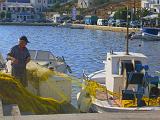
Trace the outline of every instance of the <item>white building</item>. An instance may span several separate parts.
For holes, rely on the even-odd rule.
[[[160,13],[160,0],[142,0],[141,2],[141,6],[142,8],[146,8],[153,11],[153,12]]]
[[[6,1],[1,3],[0,6],[0,11],[4,11],[5,13],[9,13],[11,14],[11,18],[9,19],[12,19],[14,21],[21,21],[19,22],[24,21],[29,21],[35,18],[33,18],[34,14],[34,9],[32,5],[28,2],[25,1],[24,3],[23,0],[22,0],[18,2],[14,0],[6,0]]]
[[[48,0],[30,0],[31,3],[35,9],[35,12],[40,12],[45,11],[48,7]]]
[[[58,0],[5,0],[5,2],[0,3],[0,11],[4,11],[6,13],[10,13],[11,15],[11,19],[14,21],[29,21],[34,18],[35,19],[40,19],[41,17],[41,13],[42,13],[46,12],[47,13],[46,11],[55,4]],[[59,0],[60,3],[65,3],[70,0]]]
[[[58,0],[30,0],[31,3],[34,7],[36,12],[45,12],[47,9],[52,7]],[[60,3],[65,3],[70,0],[59,0]]]
[[[61,15],[57,13],[58,14],[54,14],[52,19],[54,23],[60,23],[60,21]]]
[[[81,8],[87,8],[91,6],[93,1],[94,0],[78,0],[78,7]]]

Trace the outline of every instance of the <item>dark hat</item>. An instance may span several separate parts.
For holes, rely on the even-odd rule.
[[[30,43],[27,38],[26,36],[22,36],[21,35],[20,40],[24,40],[26,43]]]

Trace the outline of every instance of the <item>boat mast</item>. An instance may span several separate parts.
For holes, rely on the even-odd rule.
[[[127,6],[127,28],[126,41],[126,55],[129,55],[129,49],[128,51],[129,47],[128,49],[129,43],[129,36],[128,38],[129,32],[129,19],[128,8],[128,4]]]

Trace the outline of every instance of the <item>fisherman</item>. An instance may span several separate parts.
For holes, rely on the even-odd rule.
[[[27,43],[29,43],[29,42],[26,36],[22,36],[19,38],[19,42],[18,45],[13,46],[15,47],[12,47],[10,51],[7,55],[7,60],[11,60],[11,75],[20,80],[20,81],[24,87],[27,87],[28,83],[26,77],[26,65],[30,60],[30,54],[27,48],[26,47]]]

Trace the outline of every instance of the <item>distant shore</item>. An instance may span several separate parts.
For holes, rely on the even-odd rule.
[[[0,22],[0,25],[11,25],[24,26],[57,26],[57,24],[53,23],[25,23],[11,22]]]
[[[100,30],[105,31],[119,32],[127,32],[127,28],[125,27],[119,27],[105,26],[91,25],[77,24],[72,24],[72,26],[82,26],[86,29]],[[129,32],[138,32],[140,29],[141,28],[129,28]]]
[[[100,30],[105,31],[120,32],[126,32],[127,30],[127,28],[125,27],[119,27],[105,26],[92,25],[78,24],[72,24],[73,27],[84,27],[84,29]],[[55,23],[25,23],[11,22],[0,22],[0,25],[9,25],[24,26],[54,26],[52,27],[59,25]],[[129,28],[129,32],[136,32],[140,30],[139,28]]]

